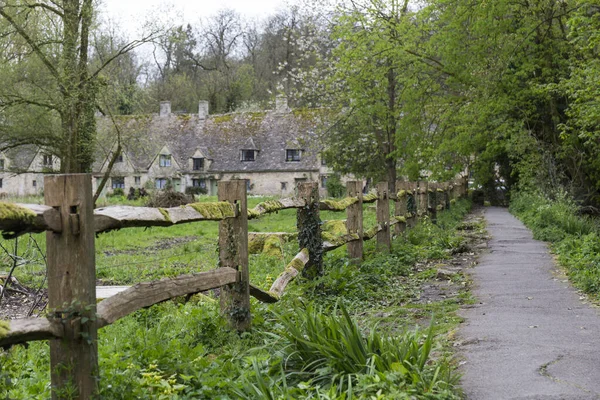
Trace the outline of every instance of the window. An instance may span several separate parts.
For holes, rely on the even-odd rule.
[[[134,178],[134,182],[137,186],[141,185],[141,177],[139,176],[135,176]]]
[[[281,182],[281,190],[283,191],[287,190],[287,182]]]
[[[125,181],[124,177],[112,177],[111,180],[111,185],[112,189],[124,189],[125,187]]]
[[[246,188],[248,192],[252,190],[253,185],[252,185],[250,180],[248,178],[246,181]]]
[[[115,162],[118,163],[124,162],[123,161],[123,155],[122,153],[118,155]]]
[[[156,178],[155,181],[155,187],[158,189],[165,189],[167,185],[167,179],[165,178]]]
[[[204,158],[193,158],[193,170],[203,170],[204,168]]]
[[[192,179],[192,186],[195,187],[206,188],[206,180],[204,179]]]
[[[0,159],[0,170],[4,170],[5,168],[5,161],[4,159]]]
[[[52,156],[53,155],[45,154],[43,156],[43,165],[46,166],[51,167],[53,164],[53,160]]]
[[[159,166],[162,167],[170,167],[171,165],[171,155],[162,155],[162,153],[159,157]]]
[[[289,162],[296,162],[300,161],[301,151],[302,150],[296,149],[287,149],[286,152],[286,161]]]
[[[326,184],[328,176],[324,175],[322,175],[321,178],[321,188],[326,188]]]
[[[255,161],[255,150],[241,150],[241,161]]]
[[[34,188],[37,187],[37,182],[38,181],[34,180],[32,181],[32,185]]]
[[[325,160],[324,156],[321,156],[321,166],[326,166],[327,164],[326,160]]]
[[[4,179],[0,178],[0,188],[4,187],[3,186],[3,180]]]

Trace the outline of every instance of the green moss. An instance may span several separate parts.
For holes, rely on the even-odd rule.
[[[7,336],[10,331],[10,325],[9,321],[0,320],[0,339],[1,339]]]
[[[225,202],[200,202],[198,203],[193,203],[186,205],[191,207],[198,212],[208,219],[212,219],[217,220],[223,219],[235,216],[234,211],[232,204]]]
[[[294,258],[288,265],[286,269],[293,269],[299,272],[301,272],[304,268],[305,265],[304,264],[300,259],[296,258]],[[289,272],[293,273],[292,271]]]
[[[376,225],[370,228],[365,231],[363,237],[366,238],[372,238],[377,234],[378,230],[378,226]]]
[[[274,200],[269,201],[261,202],[252,209],[248,209],[248,217],[251,219],[257,218],[264,214],[275,212],[283,209],[284,205],[280,201]]]
[[[20,221],[26,224],[31,223],[35,220],[36,214],[32,211],[24,207],[11,203],[0,202],[0,220],[7,220]]]
[[[395,216],[394,219],[400,222],[406,223],[406,217],[400,216]]]
[[[337,236],[343,235],[347,233],[346,225],[344,220],[330,220],[328,221],[324,221],[321,227],[322,234]]]
[[[163,208],[158,208],[159,211],[163,216],[165,220],[165,221],[172,222],[172,220],[171,220],[167,210]]]
[[[263,250],[263,254],[270,256],[273,256],[281,258],[283,257],[283,254],[281,240],[277,235],[269,235],[265,240]]]
[[[439,189],[438,187],[437,192],[442,193],[444,192],[444,190],[440,188]]]
[[[405,190],[401,190],[397,193],[397,197],[399,198],[403,198],[407,196],[407,191]]]
[[[444,209],[443,205],[437,205],[436,208],[438,211],[442,211]]]
[[[249,237],[248,250],[250,254],[258,254],[262,252],[265,242],[265,236],[263,235],[252,235]]]
[[[375,192],[371,192],[373,193],[369,193],[363,196],[363,202],[369,202],[376,201],[378,198],[378,194]]]
[[[450,202],[451,205],[455,205],[457,200],[455,199],[451,199]]]
[[[232,114],[225,114],[223,115],[214,116],[213,115],[212,120],[215,124],[219,124],[226,123],[233,121],[234,117],[234,115]]]
[[[349,206],[358,202],[358,198],[356,197],[347,197],[341,200],[334,200],[330,199],[322,200],[320,201],[326,205],[328,210],[337,211],[343,211]]]
[[[187,122],[191,120],[192,115],[190,114],[177,114],[177,117],[178,119],[184,121],[182,122]]]

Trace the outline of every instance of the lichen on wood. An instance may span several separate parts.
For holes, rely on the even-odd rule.
[[[10,332],[10,322],[8,321],[0,320],[0,339],[7,337],[9,332]]]
[[[323,239],[332,243],[336,241],[339,237],[347,234],[347,228],[346,230],[345,220],[330,220],[324,222],[321,226],[321,235]]]
[[[20,221],[24,224],[28,224],[33,223],[37,215],[32,211],[26,208],[16,204],[3,202],[0,202],[0,220],[5,220]]]
[[[363,237],[368,240],[372,238],[378,233],[380,229],[379,225],[376,225],[364,231]]]
[[[158,208],[159,212],[164,216],[165,221],[172,222],[167,210],[163,208]]]
[[[282,248],[281,239],[275,235],[271,235],[266,238],[264,244],[263,250],[262,251],[264,255],[273,256],[281,258],[283,257],[283,252]]]
[[[234,209],[232,204],[228,202],[198,202],[186,205],[191,207],[199,213],[208,218],[215,219],[221,219],[230,218],[235,216]]]
[[[276,200],[271,200],[262,202],[257,205],[253,208],[248,210],[248,219],[254,219],[260,217],[261,215],[278,211],[283,209],[286,207],[280,201]]]
[[[321,200],[321,210],[338,211],[344,211],[348,207],[358,202],[358,197],[347,197],[340,200],[335,200],[331,199]]]
[[[363,203],[368,203],[375,202],[377,199],[378,201],[379,196],[377,192],[370,192],[372,193],[365,194],[363,197]]]

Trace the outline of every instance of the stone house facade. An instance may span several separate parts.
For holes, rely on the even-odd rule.
[[[115,121],[105,117],[97,117],[98,132],[97,159],[93,166],[93,189],[97,189],[120,143],[121,149],[111,170],[104,194],[121,188],[126,194],[132,188],[165,188],[169,183],[175,190],[183,192],[188,188],[202,187],[211,195],[216,195],[218,180],[247,179],[248,195],[293,196],[297,183],[304,181],[319,181],[322,195],[326,195],[325,182],[331,171],[322,161],[320,155],[322,148],[317,131],[327,124],[328,110],[292,110],[288,108],[286,99],[278,97],[273,111],[208,115],[208,102],[200,101],[197,114],[172,114],[169,102],[161,102],[159,114],[115,117]],[[43,174],[60,170],[60,159],[32,146],[27,146],[0,154],[0,192],[17,196],[40,194],[43,189]]]

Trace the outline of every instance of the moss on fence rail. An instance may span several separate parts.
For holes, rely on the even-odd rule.
[[[235,216],[234,208],[232,204],[228,202],[215,202],[205,203],[200,202],[196,203],[193,203],[186,205],[191,207],[205,217],[213,219],[221,219],[233,217]]]
[[[0,202],[0,221],[5,220],[9,220],[17,222],[21,222],[24,224],[29,224],[33,223],[36,216],[34,212],[26,208],[16,204],[3,202]]]

